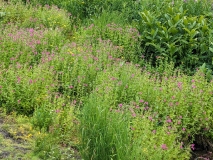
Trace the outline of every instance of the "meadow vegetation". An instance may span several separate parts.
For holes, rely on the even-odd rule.
[[[211,159],[213,148],[213,49],[213,2],[209,0],[135,0],[21,0],[4,1],[0,0],[0,155],[0,159],[61,159],[110,160],[141,160],[150,159],[154,160],[191,159]],[[19,144],[26,143],[28,147],[18,150],[10,146],[11,141],[15,143],[20,140]],[[204,155],[198,154],[197,150],[203,150]]]

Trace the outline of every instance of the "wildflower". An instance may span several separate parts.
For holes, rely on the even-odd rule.
[[[150,108],[147,106],[143,108],[145,109],[143,110],[148,110]]]
[[[187,128],[182,128],[183,131],[187,130],[185,129]]]
[[[173,128],[170,126],[168,126],[168,130],[171,130]]]
[[[136,114],[134,113],[132,113],[132,117],[136,117]]]
[[[162,144],[161,147],[163,150],[167,150],[168,148],[166,144]]]
[[[68,87],[71,89],[74,87],[72,85]]]
[[[117,105],[120,107],[121,107],[124,105],[122,104]]]
[[[21,79],[20,77],[17,77],[17,83],[20,83]]]
[[[141,103],[143,103],[145,101],[142,99],[138,101]]]
[[[115,110],[115,112],[119,113],[120,112],[119,108],[118,110]]]
[[[135,108],[138,109],[140,108],[137,104]]]
[[[76,104],[77,101],[75,100],[73,100],[73,104]]]
[[[195,88],[197,87],[194,85],[192,85],[193,90]]]
[[[33,82],[33,80],[31,78],[29,81],[29,84],[32,84]]]
[[[191,144],[190,148],[193,150],[195,150],[195,144]]]
[[[182,88],[182,82],[178,82],[178,88]]]
[[[33,33],[34,31],[33,27],[32,29],[31,27],[29,30],[30,33]]]
[[[156,130],[153,130],[152,133],[155,134],[156,132]]]
[[[204,128],[204,131],[208,131],[210,129],[208,128]]]
[[[180,149],[183,149],[183,142],[181,142]]]
[[[196,81],[193,79],[190,81],[193,83]]]
[[[54,112],[59,113],[61,111],[58,109]]]
[[[168,123],[172,123],[172,120],[171,119],[167,119],[166,123],[167,122]]]
[[[131,130],[135,130],[136,129],[131,126],[131,128],[130,126]]]
[[[114,77],[111,78],[112,82],[113,81],[117,79]]]

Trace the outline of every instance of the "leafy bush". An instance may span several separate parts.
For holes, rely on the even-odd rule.
[[[41,105],[43,106],[39,106],[38,109],[37,107],[33,113],[33,117],[31,121],[31,122],[33,126],[33,127],[38,128],[39,128],[40,132],[43,128],[44,130],[45,131],[49,131],[50,126],[53,124],[53,119],[55,118],[54,115],[54,111],[52,114],[48,106],[43,104]]]
[[[154,13],[149,11],[145,11],[140,13],[142,19],[140,22],[140,26],[141,40],[142,45],[145,49],[145,55],[147,59],[151,58],[153,59],[152,63],[155,63],[156,58],[161,57],[168,58],[169,61],[173,61],[176,67],[182,65],[186,69],[188,68],[192,70],[204,63],[211,65],[212,53],[209,49],[210,45],[210,41],[207,37],[211,34],[212,30],[209,23],[207,18],[203,15],[197,16],[186,16],[187,11],[183,10],[182,7],[178,9],[172,7],[168,7],[160,13]]]
[[[210,0],[186,0],[181,2],[182,5],[184,10],[187,10],[187,15],[199,16],[202,15],[211,16],[212,8],[212,4],[213,2]]]
[[[100,15],[105,11],[109,13],[111,13],[115,11],[121,13],[123,18],[127,23],[130,22],[130,23],[135,20],[139,18],[138,11],[142,9],[142,5],[140,1],[122,0],[60,0],[62,1],[54,0],[30,0],[31,4],[35,5],[40,4],[43,6],[48,5],[55,5],[66,10],[71,13],[74,18],[75,16],[75,20],[80,19],[83,21],[86,19],[94,17],[98,17]],[[26,4],[26,0],[22,0],[25,2]]]

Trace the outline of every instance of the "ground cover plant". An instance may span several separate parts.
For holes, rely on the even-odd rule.
[[[151,159],[155,160],[172,159],[212,159],[213,145],[213,121],[212,116],[213,94],[212,65],[213,61],[212,10],[211,6],[213,2],[206,0],[183,0],[174,1],[166,0],[132,1],[128,0],[96,1],[63,0],[59,1],[26,1],[13,0],[9,1],[0,1],[0,155],[0,159],[59,159],[127,160],[138,160]]]

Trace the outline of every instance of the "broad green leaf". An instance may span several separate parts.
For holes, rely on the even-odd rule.
[[[180,12],[183,13],[183,8],[182,5],[179,9]]]
[[[199,33],[199,32],[194,29],[192,29],[190,33],[190,37],[193,38]]]
[[[203,22],[204,18],[204,16],[202,14],[199,18],[198,22],[201,23]]]
[[[169,28],[168,32],[174,34],[178,33],[178,29],[174,27],[170,27],[172,28]]]
[[[154,39],[155,38],[158,32],[158,27],[154,33],[153,38]]]
[[[168,23],[171,28],[173,25],[171,21],[172,20],[168,20]]]
[[[160,48],[162,47],[158,44],[150,43],[146,43],[146,46],[153,46],[157,51],[161,53],[165,51],[165,49],[164,48]]]
[[[0,12],[0,17],[2,17],[6,15],[6,13],[4,12]]]
[[[181,39],[181,42],[185,43],[183,44],[188,44],[189,42],[183,39]]]
[[[188,20],[185,16],[183,19],[183,22],[185,26],[188,25]]]
[[[155,31],[153,28],[150,33],[151,33],[152,37],[154,35]]]
[[[194,21],[193,24],[190,25],[190,27],[191,29],[195,27],[196,23],[196,21]]]
[[[171,14],[173,14],[173,8],[172,7],[168,7],[167,12]]]
[[[167,32],[167,28],[163,26],[160,27],[163,28],[164,32]]]
[[[205,26],[202,26],[202,31],[204,32],[208,30],[208,26],[207,25],[203,25]]]
[[[209,49],[213,54],[213,48],[209,47]]]
[[[190,32],[191,33],[189,29],[185,28],[183,28],[190,36]]]
[[[178,13],[174,18],[174,22],[177,23],[180,19],[180,15]]]
[[[208,46],[204,43],[203,43],[200,45],[201,53],[203,53],[207,52],[208,48]]]
[[[169,20],[171,19],[168,14],[165,14],[166,19]]]

